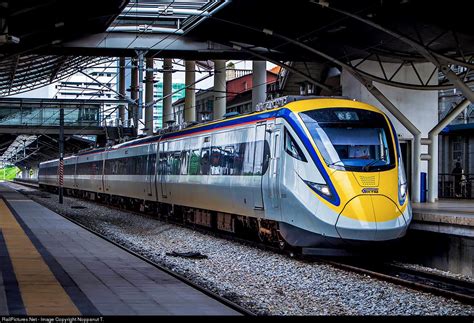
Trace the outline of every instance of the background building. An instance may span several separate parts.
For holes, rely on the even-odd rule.
[[[226,93],[215,93],[213,87],[201,90],[196,93],[196,118],[197,122],[206,122],[214,119],[213,110],[214,112],[214,101],[221,98],[222,96],[226,96],[226,112],[248,113],[252,111],[252,90],[253,86],[252,75],[252,70],[242,69],[232,69],[228,68],[226,71]],[[273,68],[267,72],[267,98],[272,97],[276,90],[277,86],[277,80],[279,68]],[[184,111],[184,98],[173,103],[173,109],[176,121],[179,125],[184,122],[183,109]]]

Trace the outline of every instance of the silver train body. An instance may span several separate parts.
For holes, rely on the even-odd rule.
[[[411,219],[411,210],[406,193],[400,197],[404,176],[395,132],[387,120],[384,126],[386,136],[393,138],[383,144],[390,146],[384,155],[387,160],[386,167],[358,169],[335,167],[328,162],[310,128],[301,117],[308,111],[342,107],[346,111],[367,111],[385,116],[373,107],[354,101],[338,99],[313,99],[291,102],[280,108],[223,120],[157,136],[142,138],[105,149],[95,150],[64,158],[64,187],[70,194],[81,192],[92,198],[130,199],[144,206],[168,206],[170,210],[176,207],[186,210],[186,216],[191,222],[211,226],[212,217],[216,217],[217,228],[235,232],[237,223],[247,226],[254,226],[259,233],[271,240],[281,240],[298,247],[331,247],[347,243],[397,240],[404,235]],[[40,163],[39,185],[52,188],[58,186],[58,159]],[[392,209],[390,214],[377,217],[377,212],[386,212],[375,207],[380,204]],[[368,177],[369,185],[361,184],[360,178]],[[364,215],[357,212],[367,212],[372,215]]]

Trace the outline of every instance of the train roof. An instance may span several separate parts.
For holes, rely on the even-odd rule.
[[[147,144],[153,142],[157,142],[161,139],[171,138],[198,132],[202,131],[208,131],[216,128],[220,128],[222,123],[227,123],[230,125],[237,125],[246,121],[255,122],[277,116],[279,111],[283,108],[286,108],[293,112],[299,112],[328,107],[340,107],[341,100],[345,102],[344,107],[351,107],[362,108],[374,111],[381,112],[380,110],[370,105],[342,96],[286,96],[267,101],[257,106],[259,110],[253,112],[211,121],[204,123],[194,124],[186,126],[174,126],[164,129],[159,133],[155,135],[139,138],[112,146],[108,148],[99,148],[80,152],[74,156],[79,156],[91,154],[117,149]],[[319,104],[314,105],[315,101],[319,101]]]

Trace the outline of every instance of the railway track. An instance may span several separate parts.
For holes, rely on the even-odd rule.
[[[310,256],[304,256],[295,252],[294,250],[285,250],[257,241],[234,236],[230,234],[218,231],[212,231],[206,228],[193,225],[192,229],[205,234],[210,234],[216,237],[226,239],[261,249],[287,255],[303,261],[319,261],[347,271],[355,272],[378,279],[390,282],[417,290],[426,292],[437,295],[454,299],[467,304],[474,305],[474,283],[449,277],[427,272],[408,268],[389,262],[376,262],[362,258],[356,258],[357,260],[349,258],[344,259],[338,258],[325,258]],[[69,217],[62,215],[67,219],[103,238],[104,239],[137,256],[155,266],[181,279],[176,273],[172,272],[167,269],[120,245]],[[38,187],[31,183],[27,183],[15,182],[19,184],[38,189]],[[167,221],[173,224],[189,228],[190,226],[174,221]],[[144,213],[131,210],[127,211],[144,216],[150,216]],[[199,286],[184,278],[183,279],[188,283],[198,288]],[[115,206],[108,205],[108,207],[114,208],[120,210],[125,210]],[[224,298],[225,302],[231,302]],[[252,314],[247,311],[247,315]],[[219,298],[218,294],[214,295]],[[235,306],[239,307],[236,303]]]
[[[474,305],[474,283],[464,280],[457,279],[433,273],[407,268],[391,262],[357,261],[337,260],[319,259],[322,261],[338,268],[363,274],[375,278],[387,281],[421,291],[432,293],[432,294],[451,298],[467,304]]]

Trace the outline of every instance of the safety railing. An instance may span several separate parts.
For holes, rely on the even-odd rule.
[[[465,198],[469,199],[474,197],[473,187],[474,181],[474,174],[467,174],[457,175],[449,173],[440,173],[438,179],[438,196],[441,198]]]

